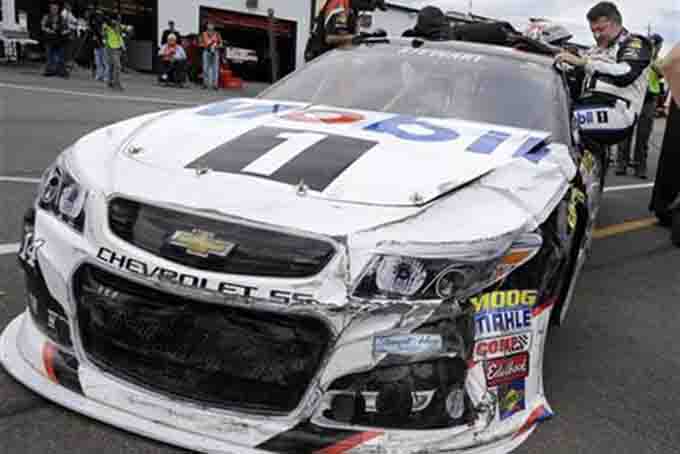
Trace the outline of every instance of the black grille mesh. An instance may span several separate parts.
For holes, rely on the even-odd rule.
[[[313,276],[322,270],[335,254],[333,245],[325,241],[258,228],[236,223],[224,222],[161,208],[120,198],[116,198],[109,203],[109,227],[116,236],[140,248],[167,259],[193,268],[216,272],[242,275],[296,278]],[[216,240],[233,244],[234,247],[225,258],[214,253],[203,257],[187,252],[186,248],[171,243],[172,235],[178,232],[191,232],[195,230],[212,234]]]
[[[244,408],[260,411],[287,413],[296,408],[317,371],[330,340],[330,333],[322,322],[315,319],[226,307],[185,299],[136,284],[91,266],[83,266],[75,277],[79,328],[84,348],[90,360],[106,371],[130,381],[157,391],[224,408]]]

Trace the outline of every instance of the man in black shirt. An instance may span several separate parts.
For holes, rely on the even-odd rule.
[[[168,23],[168,29],[164,30],[162,34],[161,43],[161,45],[165,45],[168,40],[168,36],[173,33],[176,37],[178,42],[181,42],[181,36],[180,32],[175,29],[175,22],[171,20]]]

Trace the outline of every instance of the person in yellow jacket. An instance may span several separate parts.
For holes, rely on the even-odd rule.
[[[121,56],[124,43],[121,22],[117,19],[107,20],[103,23],[102,33],[109,63],[109,74],[108,83],[110,87],[116,90],[123,90],[120,80],[121,66]]]
[[[661,94],[661,85],[660,80],[662,76],[658,66],[660,62],[657,60],[658,54],[663,44],[663,40],[661,36],[657,34],[653,34],[649,38],[654,47],[654,54],[648,77],[648,86],[643,105],[636,128],[635,139],[635,147],[632,163],[630,160],[630,155],[632,146],[633,135],[621,143],[618,147],[616,175],[625,175],[627,171],[627,167],[631,166],[635,168],[635,176],[643,179],[647,179],[647,162],[649,143],[649,139],[653,130],[654,121],[656,114],[657,99]]]

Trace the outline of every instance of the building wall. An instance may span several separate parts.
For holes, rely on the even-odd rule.
[[[257,9],[246,9],[246,0],[158,0],[158,20],[159,28],[158,33],[159,45],[163,30],[167,28],[168,20],[174,20],[176,27],[182,34],[199,33],[199,12],[201,6],[257,15],[266,16],[269,8],[274,8],[276,17],[283,19],[295,21],[297,25],[297,33],[296,66],[300,67],[304,62],[304,48],[309,36],[312,0],[259,0]]]

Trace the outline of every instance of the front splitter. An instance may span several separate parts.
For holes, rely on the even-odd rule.
[[[0,362],[13,377],[33,391],[50,400],[76,412],[127,431],[166,443],[201,452],[227,454],[268,454],[279,451],[264,450],[213,438],[204,433],[197,433],[176,428],[157,420],[151,420],[106,404],[75,392],[50,380],[47,372],[39,369],[40,361],[36,359],[33,363],[26,357],[19,345],[22,339],[22,329],[30,330],[31,343],[36,351],[49,340],[38,331],[26,325],[32,323],[27,312],[12,320],[0,337]],[[291,444],[301,448],[301,452],[357,454],[362,453],[407,453],[396,447],[385,448],[380,436],[372,440],[368,437],[352,445],[347,443],[363,433],[359,431],[347,439],[335,443],[330,440],[331,444],[320,449],[310,449],[303,440],[308,439],[310,434],[302,426],[283,431],[264,445],[277,440],[288,446],[285,452],[290,452]],[[503,437],[494,442],[481,442],[479,446],[460,449],[447,449],[443,446],[440,448],[424,439],[422,447],[416,452],[444,454],[502,454],[510,452],[522,444],[535,428],[535,424],[531,424],[526,430],[511,437]]]
[[[16,318],[9,324],[0,337],[0,362],[14,378],[35,392],[52,401],[72,410],[116,427],[160,441],[193,450],[208,453],[235,454],[271,454],[266,451],[227,443],[219,440],[211,439],[204,434],[197,434],[179,430],[159,422],[145,419],[133,414],[105,405],[74,392],[53,382],[47,377],[33,368],[23,356],[18,346],[19,335],[24,323],[31,323],[29,318],[25,312]]]

